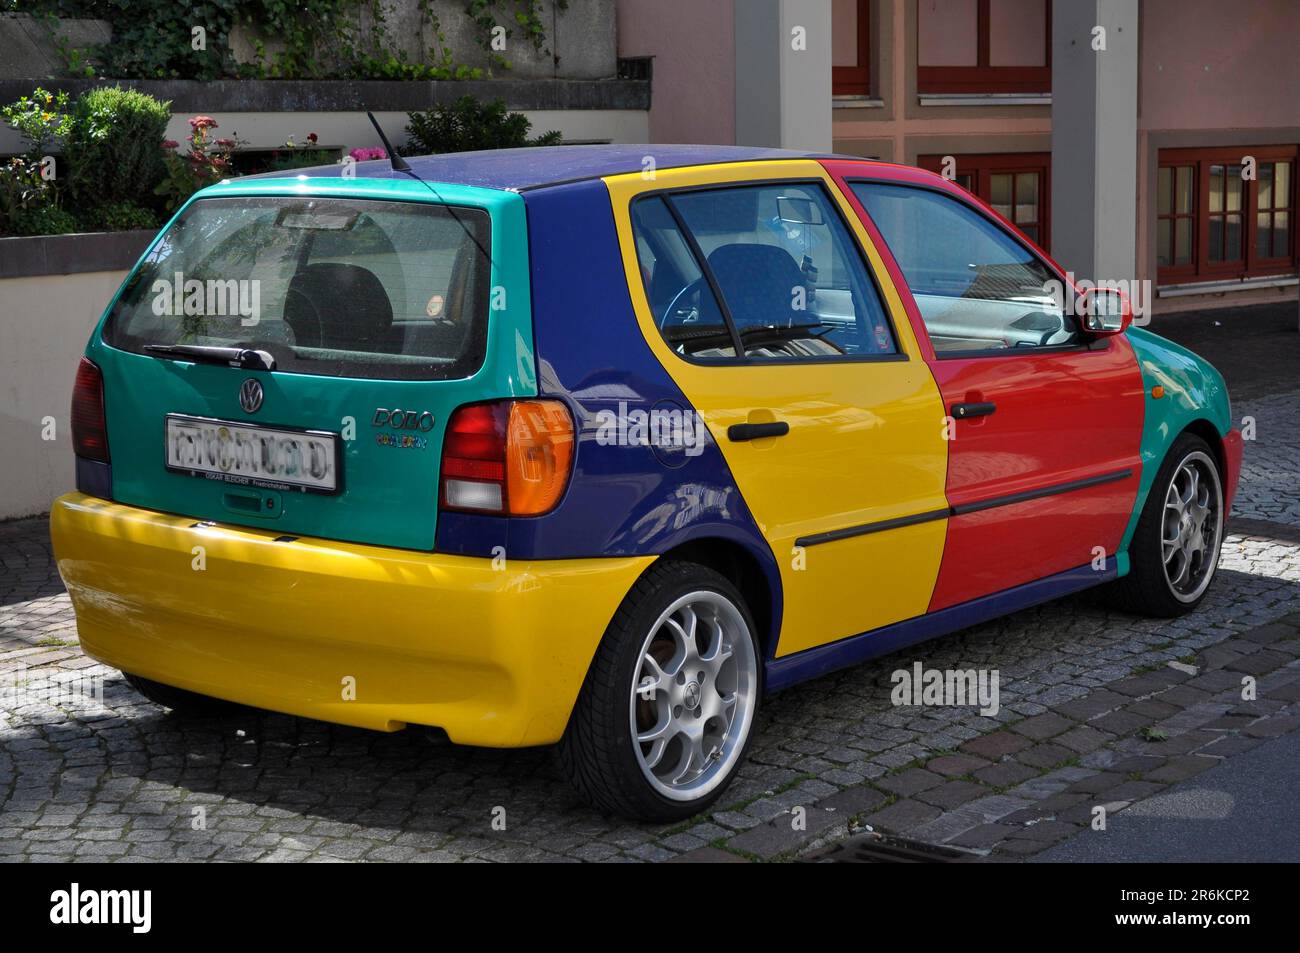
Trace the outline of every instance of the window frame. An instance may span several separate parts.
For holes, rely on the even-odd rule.
[[[1197,217],[1200,204],[1198,197],[1198,164],[1193,161],[1178,161],[1170,163],[1161,163],[1157,165],[1156,188],[1153,205],[1156,215],[1156,237],[1154,248],[1160,281],[1172,278],[1195,278],[1199,253],[1199,238],[1201,227]],[[1188,218],[1191,222],[1191,237],[1190,260],[1184,264],[1177,264],[1177,221]],[[1191,206],[1187,213],[1177,213],[1177,169],[1190,168],[1191,184],[1189,191]],[[1168,219],[1171,223],[1171,249],[1175,263],[1168,265],[1159,265],[1159,222]],[[1166,168],[1171,172],[1171,211],[1167,216],[1159,213],[1159,171]]]
[[[853,66],[832,66],[832,95],[871,96],[871,82],[870,69],[871,59],[870,39],[871,35],[870,26],[871,0],[855,0],[857,7],[857,63]]]
[[[1042,67],[990,66],[991,28],[990,0],[977,0],[977,64],[973,66],[925,66],[920,63],[920,0],[916,0],[917,22],[917,91],[921,94],[941,94],[1006,93],[1043,94],[1051,92],[1052,52],[1052,1],[1045,0],[1045,24],[1044,35],[1045,63]]]
[[[1163,217],[1158,214],[1159,170],[1190,166],[1193,170],[1193,254],[1191,264],[1164,266],[1158,264],[1158,232],[1152,244],[1152,258],[1155,262],[1157,284],[1166,285],[1287,275],[1300,271],[1299,245],[1296,218],[1297,207],[1296,188],[1299,183],[1300,148],[1294,145],[1159,149],[1156,159],[1156,185],[1151,204],[1157,222]],[[1239,166],[1247,155],[1253,157],[1258,165],[1282,161],[1290,163],[1289,205],[1281,209],[1274,207],[1267,211],[1289,211],[1287,238],[1289,253],[1282,257],[1263,258],[1257,253],[1256,236],[1259,190],[1259,176],[1243,182],[1243,199],[1241,209],[1243,221],[1242,257],[1239,261],[1213,262],[1209,260],[1209,169],[1211,165]]]
[[[870,264],[870,260],[827,181],[817,176],[792,178],[768,178],[649,189],[630,197],[627,209],[628,221],[632,229],[633,251],[637,261],[641,293],[661,341],[677,358],[694,365],[710,367],[739,367],[858,363],[906,362],[912,359],[905,348],[879,279]],[[782,185],[806,185],[820,188],[833,212],[839,219],[878,299],[895,347],[894,353],[773,358],[753,358],[746,355],[729,306],[694,234],[690,230],[672,200],[672,195]],[[654,321],[642,261],[635,244],[635,219],[632,211],[636,203],[653,197],[662,197],[710,290],[730,332],[736,357],[700,358],[681,353],[666,339]]]
[[[1009,174],[1038,173],[1040,182],[1038,226],[1041,240],[1035,242],[1022,234],[1016,222],[1004,220],[1022,236],[1050,255],[1051,203],[1051,152],[1026,152],[1021,153],[996,153],[950,154],[956,161],[955,176],[970,175],[974,176],[975,190],[968,190],[955,179],[949,180],[991,207],[991,177],[995,174]],[[918,156],[917,166],[941,175],[944,155],[927,154]],[[996,211],[990,208],[994,215],[1003,218]]]
[[[1015,229],[1009,228],[993,210],[986,207],[980,199],[960,186],[954,186],[955,191],[936,185],[865,175],[844,176],[844,181],[851,191],[854,184],[894,186],[932,192],[949,198],[975,212],[1025,250],[1077,298],[1078,292],[1057,265]],[[1110,346],[1110,336],[1093,337],[1079,324],[1080,339],[1077,343],[1019,348],[974,349],[942,352],[934,348],[929,329],[912,295],[910,283],[880,227],[871,219],[891,260],[897,267],[907,294],[912,301],[919,323],[934,354],[935,361],[961,360],[983,358],[1008,358],[1029,357],[1089,350],[1107,350]],[[853,193],[867,218],[871,218],[864,202]],[[1077,320],[1077,315],[1067,313],[1067,317]]]

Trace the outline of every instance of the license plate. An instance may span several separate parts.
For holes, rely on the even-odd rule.
[[[165,466],[169,470],[229,483],[270,489],[328,493],[337,493],[340,481],[337,435],[329,432],[275,428],[229,421],[170,414],[166,417]]]

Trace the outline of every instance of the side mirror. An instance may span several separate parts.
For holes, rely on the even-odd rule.
[[[1133,314],[1128,295],[1123,290],[1101,287],[1090,287],[1081,292],[1077,300],[1079,314],[1085,331],[1094,336],[1106,336],[1124,333],[1132,323]]]

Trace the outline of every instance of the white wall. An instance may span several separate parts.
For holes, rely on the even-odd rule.
[[[299,145],[305,143],[308,133],[316,133],[321,147],[341,147],[345,150],[381,145],[364,112],[342,111],[282,112],[218,112],[209,113],[219,123],[214,137],[236,136],[247,141],[247,147],[262,149],[280,146],[291,137]],[[551,130],[559,130],[566,140],[597,140],[618,143],[640,143],[649,141],[649,113],[643,110],[549,110],[523,111],[532,123],[531,135],[536,136]],[[377,112],[376,117],[391,141],[397,146],[405,142],[406,112]],[[17,132],[0,122],[0,154],[21,152],[25,147]],[[165,136],[183,144],[190,133],[189,115],[173,114]]]
[[[74,487],[74,467],[69,418],[71,392],[77,365],[95,323],[125,277],[124,271],[0,279],[0,520],[48,512],[52,499]],[[54,418],[54,440],[42,440],[43,418]]]

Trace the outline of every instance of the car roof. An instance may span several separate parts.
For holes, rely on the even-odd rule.
[[[764,160],[838,158],[859,160],[863,157],[759,147],[676,144],[607,144],[517,148],[456,153],[406,158],[414,174],[425,181],[513,191],[522,191],[613,175],[645,171],[648,158],[656,170],[708,164]],[[406,173],[393,170],[387,159],[358,162],[355,167],[355,178],[383,179],[408,178]],[[341,164],[268,173],[248,178],[337,177],[343,173]]]

